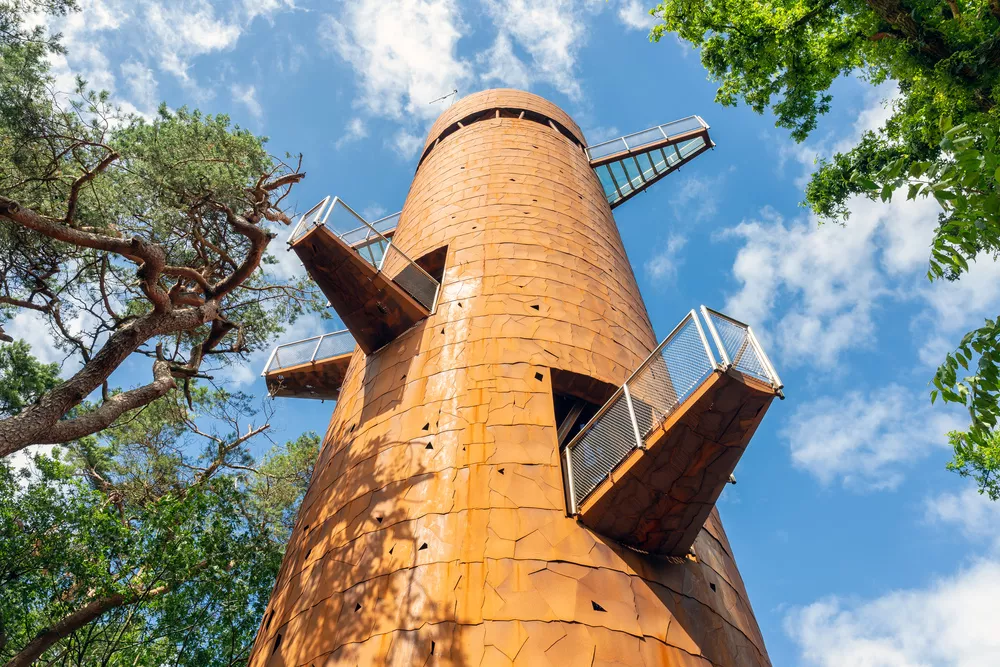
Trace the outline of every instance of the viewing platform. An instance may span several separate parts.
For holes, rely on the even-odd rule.
[[[355,340],[348,329],[277,346],[274,350],[262,372],[270,397],[311,398],[325,400],[337,400],[346,372],[356,344]]]
[[[699,115],[685,118],[585,148],[592,167],[598,175],[608,202],[613,209],[704,152],[716,146],[708,135],[709,126]]]
[[[781,381],[749,326],[702,306],[700,316],[693,309],[627,380],[565,446],[562,453],[569,512],[594,531],[635,548],[660,555],[681,556],[687,554],[775,395],[783,398]]]
[[[440,282],[391,243],[399,213],[369,223],[339,198],[328,196],[302,216],[288,239],[289,246],[298,256],[365,354],[372,354],[434,311]]]

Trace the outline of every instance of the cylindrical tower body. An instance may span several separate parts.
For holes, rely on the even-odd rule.
[[[695,558],[669,559],[642,554],[601,537],[567,516],[553,402],[553,375],[564,371],[603,384],[619,386],[657,344],[609,206],[584,153],[582,132],[564,112],[537,96],[518,91],[492,90],[466,97],[445,112],[431,130],[393,242],[414,259],[447,247],[439,304],[431,316],[370,357],[355,351],[255,647],[252,665],[417,664],[492,665],[769,665],[769,659],[718,515],[714,511],[695,542]]]

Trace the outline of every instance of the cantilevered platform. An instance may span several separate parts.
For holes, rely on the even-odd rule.
[[[270,396],[334,400],[338,398],[355,346],[355,341],[349,330],[344,330],[277,346],[272,353],[262,373]]]
[[[693,310],[567,446],[563,452],[569,490],[567,502],[572,514],[596,532],[633,547],[655,554],[678,556],[687,554],[774,397],[781,395],[781,382],[749,327],[702,306],[702,314],[710,336]]]
[[[289,244],[365,353],[371,354],[426,317],[434,307],[439,283],[394,246],[389,239],[337,198],[328,197],[303,216],[289,239]]]
[[[709,127],[698,115],[685,118],[588,147],[586,151],[592,167],[598,176],[611,208],[618,206],[715,145],[708,134]]]

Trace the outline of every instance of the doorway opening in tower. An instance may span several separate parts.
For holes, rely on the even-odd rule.
[[[568,511],[594,531],[646,552],[672,556],[685,556],[718,499],[774,396],[782,396],[782,383],[749,326],[702,305],[700,314],[692,310],[622,385],[598,408],[563,398],[557,399],[554,379],[554,403],[564,405],[562,420],[557,416]]]

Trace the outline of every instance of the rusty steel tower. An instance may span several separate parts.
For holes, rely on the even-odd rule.
[[[402,212],[370,223],[337,198],[328,198],[304,215],[288,240],[348,330],[278,347],[263,372],[272,395],[338,400],[254,648],[251,665],[686,665],[739,667],[771,664],[715,504],[781,383],[749,327],[706,307],[692,311],[658,344],[611,210],[713,146],[706,123],[696,116],[590,147],[570,116],[541,97],[514,90],[490,90],[461,99],[441,115],[431,129]]]

